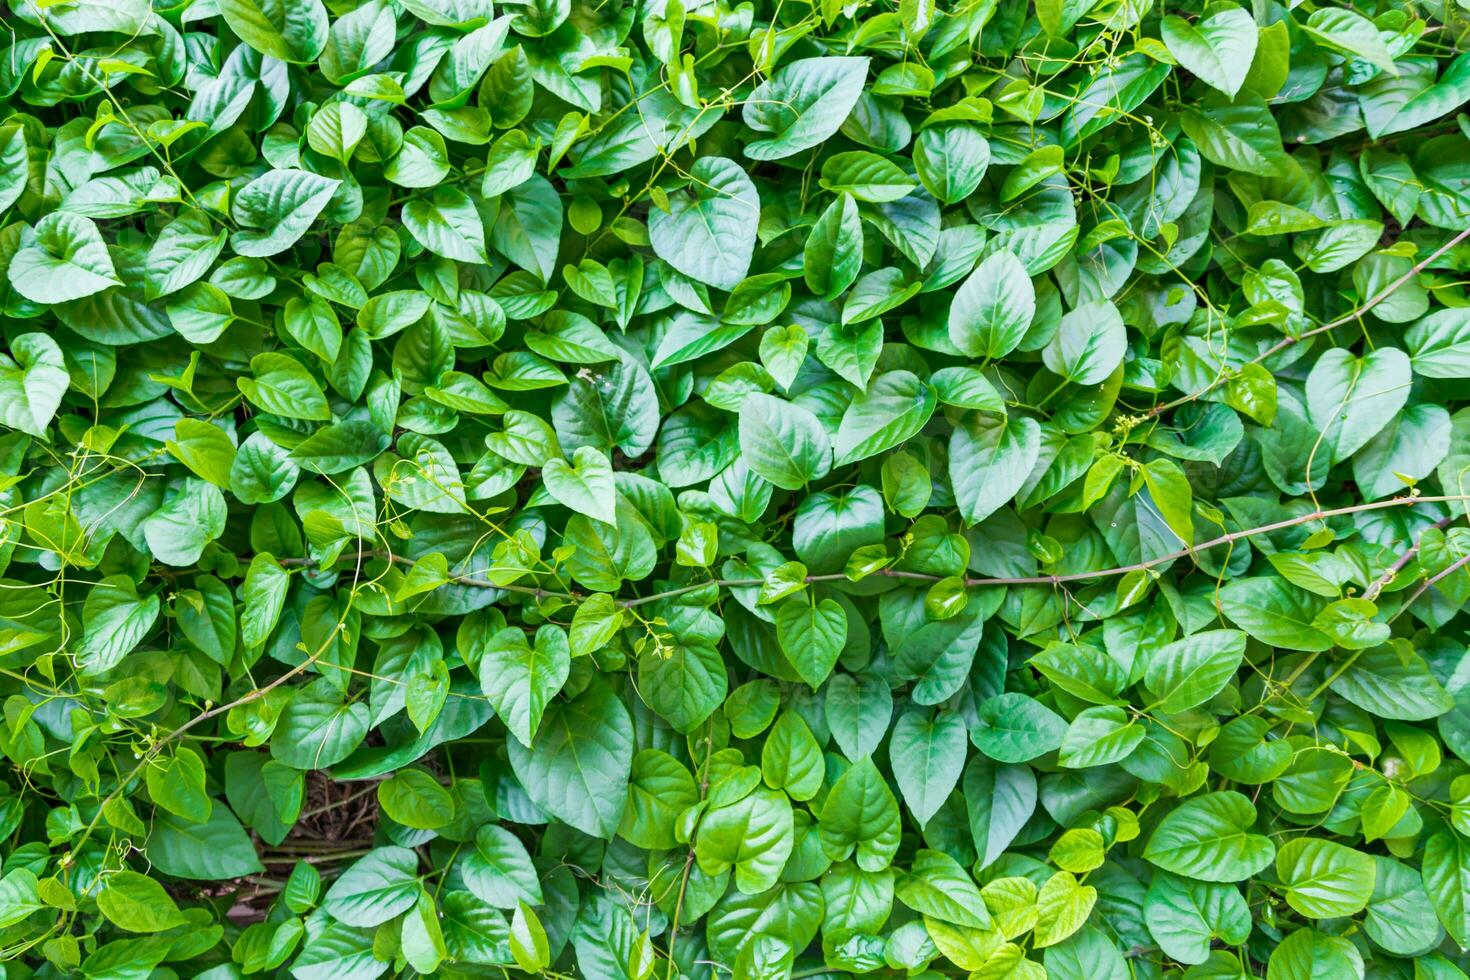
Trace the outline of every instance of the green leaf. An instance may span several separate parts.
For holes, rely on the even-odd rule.
[[[1434,677],[1425,661],[1406,642],[1399,640],[1372,647],[1352,658],[1332,680],[1331,689],[1351,703],[1384,718],[1420,721],[1440,716],[1454,708],[1454,700]]]
[[[107,877],[105,885],[97,897],[98,908],[106,918],[124,930],[137,933],[159,932],[186,925],[188,921],[180,911],[177,905],[160,884],[144,875],[128,870],[121,870]]]
[[[561,201],[554,188],[541,176],[536,175],[501,196],[497,220],[491,229],[491,245],[500,253],[517,265],[537,276],[544,282],[549,281],[556,266],[556,258],[559,251],[563,210]]]
[[[1364,116],[1369,134],[1376,140],[1388,135],[1407,131],[1431,122],[1453,111],[1470,97],[1470,56],[1462,53],[1447,65],[1436,80],[1433,65],[1421,61],[1413,63],[1397,76],[1387,75],[1366,84],[1363,89]]]
[[[86,597],[82,612],[83,636],[76,656],[79,667],[86,673],[101,674],[118,665],[151,631],[161,609],[158,595],[140,596],[131,580],[124,575],[104,577]]]
[[[177,484],[164,503],[149,515],[143,524],[142,531],[148,547],[154,557],[168,566],[186,567],[198,562],[205,547],[223,533],[227,518],[226,504],[222,493],[215,485],[192,478],[187,478]]]
[[[297,769],[325,769],[345,759],[365,738],[369,725],[369,706],[359,701],[347,703],[329,678],[322,678],[306,688],[297,690],[277,722],[271,744],[272,755],[280,762]]]
[[[491,825],[480,828],[475,837],[474,849],[461,857],[458,867],[466,886],[474,895],[495,908],[516,909],[522,902],[539,905],[543,902],[543,893],[539,876],[523,844],[507,828]]]
[[[1405,332],[1404,338],[1413,372],[1423,377],[1448,378],[1470,377],[1470,315],[1467,311],[1450,309],[1437,311],[1419,320]]]
[[[1055,750],[1060,746],[1066,731],[1066,723],[1051,710],[1027,695],[1012,692],[995,696],[982,703],[978,710],[978,722],[970,727],[970,739],[986,756],[1003,763],[1025,762]]]
[[[364,928],[379,925],[412,908],[419,895],[418,857],[411,849],[397,846],[378,847],[347,868],[332,884],[323,899],[323,908],[335,919],[345,924]]]
[[[765,783],[775,789],[781,789],[794,799],[804,801],[813,798],[823,785],[825,767],[820,747],[810,729],[798,714],[789,711],[782,714],[771,729],[761,752],[761,770]]]
[[[688,808],[698,803],[700,794],[693,777],[685,766],[672,756],[658,749],[645,749],[636,754],[632,764],[627,805],[617,835],[636,845],[653,849],[671,848],[678,844],[675,829],[676,820]]]
[[[755,473],[783,489],[799,489],[809,482],[827,474],[832,466],[832,443],[817,418],[804,408],[763,393],[752,392],[743,400],[739,417],[740,444],[746,464]]]
[[[948,337],[960,351],[972,357],[995,358],[1009,354],[1022,341],[1035,315],[1036,299],[1034,287],[1019,259],[1010,250],[1002,249],[993,253],[981,262],[956,292],[949,311]]]
[[[480,216],[469,197],[464,192],[452,187],[436,187],[424,197],[414,198],[404,204],[402,211],[404,226],[428,250],[443,257],[464,262],[488,263],[484,230]]]
[[[1432,836],[1426,843],[1423,856],[1423,882],[1439,921],[1453,940],[1463,948],[1470,945],[1470,871],[1470,841],[1453,833],[1444,832]]]
[[[940,201],[949,204],[958,203],[975,191],[987,172],[992,156],[990,144],[977,126],[958,124],[926,127],[917,135],[913,152],[913,160],[918,177],[927,191]]]
[[[1209,630],[1164,646],[1150,653],[1144,675],[1144,682],[1152,697],[1150,710],[1170,714],[1180,712],[1204,703],[1214,697],[1235,674],[1243,661],[1247,636],[1238,630]]]
[[[824,705],[825,719],[840,749],[849,760],[857,761],[870,756],[881,742],[888,729],[893,709],[893,696],[886,681],[876,675],[866,674],[856,678],[847,674],[837,674],[829,681]]]
[[[12,206],[25,189],[26,180],[27,144],[24,130],[18,126],[6,126],[0,136],[0,167],[0,202],[0,213]]]
[[[829,791],[819,817],[822,845],[829,855],[845,857],[851,853],[859,867],[868,871],[878,871],[888,866],[896,853],[900,838],[900,822],[898,806],[892,792],[870,758],[852,764]]]
[[[725,667],[717,650],[703,642],[687,642],[646,655],[639,661],[638,686],[645,703],[678,731],[693,734],[718,708],[728,691]]]
[[[1321,651],[1331,647],[1331,640],[1312,624],[1325,604],[1320,598],[1294,588],[1282,579],[1268,576],[1231,581],[1221,590],[1220,603],[1225,616],[1253,637],[1266,644],[1294,650]]]
[[[622,819],[633,754],[632,728],[626,708],[602,684],[595,684],[573,700],[551,706],[545,713],[540,732],[531,748],[517,741],[508,743],[510,761],[517,778],[537,806],[583,832],[604,839],[611,839]]]
[[[754,160],[773,160],[788,157],[821,143],[837,132],[860,98],[870,59],[862,57],[813,57],[788,62],[755,89],[744,103],[743,118],[745,125],[763,136],[745,144],[745,155]]]
[[[857,201],[876,203],[898,200],[908,195],[918,185],[895,164],[875,154],[863,151],[834,154],[823,163],[820,182],[823,188],[834,193],[851,195]]]
[[[822,212],[803,245],[803,274],[807,286],[823,299],[832,300],[845,291],[856,279],[862,265],[863,232],[856,201],[850,194],[842,193]]]
[[[517,905],[510,928],[509,946],[517,966],[530,973],[536,973],[550,965],[550,954],[546,933],[535,913],[526,903],[522,902]]]
[[[289,575],[269,553],[254,556],[246,574],[243,592],[244,603],[240,619],[242,642],[249,648],[256,648],[264,643],[280,619],[289,586]]]
[[[1229,945],[1241,945],[1249,937],[1252,926],[1250,911],[1243,896],[1234,885],[1193,880],[1164,872],[1154,875],[1144,905],[1144,917],[1149,933],[1170,958],[1186,964],[1204,964],[1209,960],[1212,942],[1217,939]]]
[[[959,926],[977,929],[991,929],[993,922],[980,891],[961,866],[949,855],[938,851],[921,849],[915,856],[911,867],[902,877],[895,890],[896,897],[906,906],[922,915]]]
[[[228,435],[220,427],[194,419],[184,418],[177,421],[174,428],[175,438],[166,443],[169,452],[198,476],[223,489],[231,486],[231,471],[237,450]]]
[[[548,704],[566,682],[570,670],[571,654],[566,634],[558,627],[547,625],[538,629],[533,646],[527,643],[522,631],[513,627],[499,631],[490,638],[489,644],[481,653],[479,672],[482,689],[498,715],[521,744],[530,749]]]
[[[1033,933],[1033,939],[1038,947],[1052,946],[1071,936],[1085,923],[1097,900],[1097,889],[1092,886],[1080,884],[1074,875],[1066,871],[1061,871],[1050,877],[1040,890],[1037,900],[1039,918]]]
[[[70,384],[70,378],[60,349],[53,339],[41,333],[28,333],[15,338],[10,345],[12,358],[0,353],[0,424],[43,438]]]
[[[1440,943],[1443,936],[1438,922],[1422,913],[1430,902],[1419,872],[1389,858],[1375,856],[1376,875],[1374,889],[1364,920],[1364,930],[1376,944],[1397,955],[1415,955]]]
[[[1121,364],[1126,348],[1126,332],[1117,308],[1110,302],[1102,301],[1085,304],[1064,315],[1051,342],[1043,350],[1042,356],[1047,368],[1068,382],[1080,385],[1100,384]]]
[[[1318,838],[1300,837],[1285,843],[1276,854],[1276,870],[1284,888],[1287,903],[1303,915],[1322,918],[1330,918],[1352,915],[1364,908],[1373,894],[1376,871],[1373,859],[1368,855],[1336,843]]]
[[[832,445],[838,466],[869,458],[903,443],[919,431],[932,415],[938,399],[932,387],[910,372],[900,370],[885,373],[873,379],[867,390],[856,397],[843,415]]]
[[[402,826],[423,830],[433,830],[450,823],[454,816],[454,801],[448,790],[444,788],[432,774],[420,769],[403,769],[378,785],[377,799],[385,814]]]
[[[1449,415],[1440,405],[1410,404],[1396,416],[1353,456],[1353,478],[1368,500],[1385,498],[1403,490],[1406,480],[1421,480],[1431,475],[1450,452],[1451,419]]]
[[[982,867],[992,865],[1013,841],[1034,812],[1038,796],[1035,773],[1026,765],[1000,765],[978,755],[971,759],[963,774],[962,791],[965,800],[970,831]]]
[[[1399,413],[1406,401],[1411,380],[1409,358],[1398,348],[1383,347],[1360,359],[1339,348],[1327,352],[1316,362],[1307,381],[1307,403],[1310,421],[1322,435],[1321,452],[1330,452],[1333,460],[1346,459],[1358,451]]]
[[[776,612],[777,636],[781,649],[800,677],[814,690],[826,680],[842,651],[847,635],[847,614],[834,599],[822,599],[819,603],[802,596],[783,602]]]
[[[1273,952],[1269,960],[1268,967],[1272,974],[1287,980],[1305,980],[1318,976],[1355,976],[1364,974],[1362,956],[1348,940],[1308,928],[1301,928],[1287,936]]]
[[[236,819],[225,806],[215,801],[208,821],[201,823],[190,822],[168,814],[160,814],[154,822],[144,850],[149,861],[154,868],[170,876],[195,880],[220,881],[261,873],[264,869],[249,838]]]
[[[299,361],[285,354],[267,352],[256,355],[250,362],[251,376],[238,378],[237,385],[247,399],[265,411],[291,418],[314,420],[328,420],[332,416],[325,396],[320,386]]]
[[[654,209],[649,218],[649,236],[655,253],[685,276],[721,289],[730,290],[744,278],[754,249],[756,228],[761,204],[756,188],[740,165],[722,157],[703,157],[690,168],[691,190],[672,196],[670,210]]]
[[[1058,764],[1070,768],[1083,768],[1116,763],[1130,756],[1147,735],[1143,726],[1131,720],[1123,709],[1113,706],[1095,706],[1083,710],[1069,724],[1059,748]]]
[[[415,904],[403,919],[400,936],[400,945],[405,959],[414,970],[427,975],[435,972],[448,954],[439,920],[439,913],[434,900],[427,891],[421,889]]]
[[[762,787],[729,805],[711,808],[701,819],[695,845],[695,855],[702,871],[713,876],[732,868],[735,886],[741,893],[753,895],[765,892],[775,884],[791,852],[793,841],[792,807],[784,794]]]
[[[21,236],[21,247],[8,258],[8,281],[20,295],[33,302],[41,304],[56,304],[87,297],[120,284],[111,256],[94,222],[87,218],[66,212],[55,212],[41,219],[33,229],[26,229]]]
[[[1397,75],[1393,54],[1381,38],[1378,30],[1369,19],[1350,10],[1339,8],[1325,8],[1312,11],[1302,29],[1317,42],[1333,50],[1363,59],[1382,69],[1390,75]]]
[[[610,524],[616,523],[616,491],[612,466],[601,452],[591,446],[581,446],[574,450],[571,465],[561,458],[548,459],[542,469],[542,477],[551,496],[567,507],[594,519]]]
[[[1232,102],[1215,97],[1207,98],[1199,108],[1187,108],[1180,118],[1180,125],[1206,159],[1228,169],[1274,176],[1286,174],[1288,163],[1277,125],[1266,106],[1259,98],[1242,93]]]
[[[318,0],[220,0],[218,10],[232,30],[247,44],[262,54],[288,62],[306,64],[314,62],[327,43],[328,27],[327,11]]]
[[[18,868],[6,874],[0,882],[0,927],[8,928],[22,922],[31,915],[46,907],[40,896],[37,879],[33,872],[25,868]]]
[[[149,794],[153,802],[173,814],[196,823],[208,821],[213,804],[206,793],[204,762],[197,753],[185,747],[168,757],[157,759],[150,765],[145,775]]]
[[[1240,89],[1251,66],[1257,43],[1257,27],[1249,13],[1237,7],[1224,7],[1193,23],[1176,16],[1165,17],[1161,24],[1161,37],[1170,52],[1184,68],[1213,88],[1233,98]]]
[[[903,800],[919,825],[924,826],[943,805],[959,781],[964,766],[967,738],[965,725],[957,714],[942,711],[932,716],[920,711],[911,711],[901,716],[894,726],[889,743],[889,757]]]
[[[1229,882],[1245,880],[1269,865],[1277,852],[1270,838],[1249,832],[1256,819],[1256,809],[1246,797],[1234,791],[1219,791],[1192,798],[1169,812],[1151,835],[1143,853],[1144,858],[1162,869],[1190,878],[1206,881]]]
[[[234,196],[231,206],[231,217],[241,227],[231,235],[231,245],[240,256],[270,257],[292,246],[304,235],[338,189],[341,181],[298,169],[271,170],[252,181]],[[310,0],[302,6],[303,11],[321,10],[319,0]],[[273,0],[284,7],[292,7],[284,0]],[[249,5],[252,0],[237,0]]]
[[[960,513],[968,524],[977,524],[987,519],[1019,492],[1039,458],[1041,429],[1036,421],[1027,417],[998,417],[989,413],[971,412],[966,415],[950,439],[950,476]]]

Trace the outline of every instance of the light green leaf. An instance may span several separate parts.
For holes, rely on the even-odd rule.
[[[970,729],[970,740],[990,758],[1002,763],[1022,763],[1055,750],[1060,746],[1066,731],[1066,724],[1056,713],[1027,695],[1012,692],[998,695],[987,700],[978,708],[978,720]]]
[[[566,682],[571,664],[570,649],[566,635],[558,626],[546,625],[537,630],[534,646],[527,644],[524,632],[514,627],[494,633],[481,655],[479,671],[482,690],[508,728],[521,744],[530,749],[547,705]]]
[[[919,431],[932,415],[937,403],[937,395],[932,387],[909,371],[889,371],[873,379],[867,390],[855,397],[844,414],[832,444],[837,464],[842,465],[869,458],[901,444]]]
[[[760,788],[733,803],[708,810],[701,821],[695,844],[695,856],[705,874],[716,875],[733,868],[734,885],[741,893],[753,895],[765,892],[776,883],[793,846],[792,808],[784,793]]]
[[[1285,843],[1276,854],[1276,871],[1283,885],[1288,904],[1303,915],[1319,918],[1332,918],[1352,915],[1364,908],[1373,894],[1377,871],[1371,856],[1333,842],[1318,838],[1300,837]]]
[[[1035,315],[1036,300],[1034,287],[1025,268],[1011,251],[1002,248],[988,256],[969,276],[956,292],[949,311],[948,334],[951,341],[964,353],[973,357],[994,358],[1010,353],[1023,339]]]
[[[804,596],[799,596],[783,602],[776,612],[777,637],[782,650],[799,675],[815,690],[826,680],[842,651],[847,635],[847,615],[834,599],[823,599],[817,602]]]
[[[1003,417],[989,413],[971,412],[965,416],[951,437],[949,457],[951,481],[960,512],[968,524],[979,524],[1016,496],[1035,466],[1040,454],[1041,428],[1035,420],[1025,416]]]
[[[855,861],[862,870],[877,871],[888,866],[896,853],[900,840],[900,817],[897,803],[889,787],[871,759],[864,759],[850,766],[828,793],[819,817],[822,844],[829,854],[844,858],[855,850]]]
[[[348,867],[332,884],[323,899],[323,908],[335,919],[345,924],[364,928],[379,925],[410,909],[419,897],[418,857],[411,849],[397,846],[378,847]]]
[[[218,9],[232,30],[244,41],[262,54],[288,62],[306,64],[313,62],[325,47],[328,34],[327,12],[319,0],[219,0]]]
[[[612,466],[602,452],[590,446],[581,446],[574,450],[571,464],[560,458],[548,459],[542,468],[542,478],[550,495],[565,506],[594,519],[611,524],[616,522],[616,491]]]
[[[20,248],[8,262],[8,280],[20,295],[36,303],[55,304],[84,298],[120,284],[111,256],[94,222],[88,218],[60,210],[44,217],[33,228],[22,231]]]
[[[649,235],[655,254],[686,276],[721,289],[733,289],[746,274],[753,252],[760,209],[760,197],[741,165],[722,157],[706,157],[698,159],[689,171],[693,182],[689,190],[672,195],[669,212],[656,208],[650,214]]]
[[[417,240],[433,253],[453,260],[488,264],[483,225],[479,214],[470,199],[464,192],[452,187],[436,187],[427,196],[414,198],[404,204],[402,214],[404,225]]]
[[[860,98],[870,59],[863,57],[813,57],[788,62],[754,90],[744,104],[743,119],[747,127],[764,136],[745,144],[745,155],[754,160],[772,160],[785,158],[821,143],[837,132]]]
[[[1169,812],[1150,837],[1142,856],[1156,866],[1183,876],[1205,881],[1231,882],[1245,880],[1266,867],[1276,855],[1276,848],[1269,838],[1249,832],[1256,819],[1256,809],[1246,797],[1232,790],[1208,793],[1188,800]]]
[[[11,357],[0,352],[0,423],[38,437],[43,437],[70,384],[70,378],[61,350],[52,338],[43,333],[27,333],[16,337],[10,344]]]
[[[496,908],[515,909],[522,902],[539,906],[543,901],[543,892],[539,876],[524,845],[517,837],[504,827],[488,824],[480,828],[475,837],[474,849],[461,856],[458,867],[467,888],[481,900]]]
[[[1100,384],[1121,364],[1126,348],[1126,332],[1119,312],[1111,302],[1098,301],[1075,308],[1063,316],[1054,337],[1042,351],[1043,361],[1049,370],[1071,383],[1081,385]]]
[[[271,170],[254,180],[236,194],[231,205],[231,217],[241,228],[231,235],[231,246],[242,256],[265,257],[280,253],[294,244],[302,237],[338,189],[341,181],[298,169]],[[314,6],[321,11],[319,0],[307,0],[302,9],[309,11]],[[284,0],[272,0],[286,7],[295,5]],[[252,0],[237,0],[248,4]]]
[[[1183,711],[1203,703],[1214,697],[1235,674],[1243,661],[1247,638],[1245,633],[1235,630],[1208,630],[1160,648],[1149,654],[1143,682],[1153,697],[1150,710],[1171,714]]]
[[[926,712],[910,711],[900,717],[894,726],[889,743],[890,763],[904,801],[920,826],[926,825],[945,802],[959,781],[964,765],[967,741],[966,728],[960,717],[953,712],[941,711],[931,716]]]
[[[1183,67],[1212,87],[1233,98],[1241,87],[1250,68],[1257,44],[1257,26],[1249,13],[1235,6],[1218,9],[1194,23],[1177,16],[1166,16],[1161,23],[1161,36],[1169,51]]]

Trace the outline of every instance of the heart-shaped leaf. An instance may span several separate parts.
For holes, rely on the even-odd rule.
[[[690,170],[691,186],[672,195],[668,212],[658,207],[650,211],[648,233],[655,253],[679,272],[699,282],[727,290],[734,288],[745,276],[753,254],[761,204],[756,188],[740,165],[723,157],[701,157]]]
[[[17,337],[10,345],[13,360],[0,352],[0,423],[38,437],[44,437],[48,426],[70,384],[70,379],[61,350],[52,338],[42,333],[28,333]]]
[[[1257,26],[1250,14],[1243,9],[1231,7],[1218,10],[1194,23],[1177,16],[1166,16],[1161,23],[1161,35],[1169,51],[1181,65],[1207,84],[1233,98],[1243,84],[1251,66],[1257,44]]]
[[[560,458],[548,459],[542,469],[542,477],[549,494],[566,507],[608,524],[616,522],[616,486],[612,466],[601,452],[589,446],[581,446],[574,451],[572,464]]]

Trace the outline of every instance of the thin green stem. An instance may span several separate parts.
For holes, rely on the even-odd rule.
[[[1358,319],[1394,294],[1400,288],[1413,279],[1430,264],[1470,236],[1470,226],[1458,233],[1364,303],[1343,316],[1293,337],[1285,337],[1251,360],[1247,364],[1259,364],[1299,342],[1330,331]],[[1228,377],[1222,374],[1203,388],[1164,404],[1156,406],[1144,413],[1145,417],[1154,417],[1198,399],[1214,390],[1227,381]]]
[[[1470,495],[1426,495],[1398,497],[1332,509],[1319,509],[1310,513],[1264,525],[1227,533],[1199,544],[1138,562],[1110,568],[1057,575],[1002,577],[974,577],[965,579],[966,587],[1009,586],[1050,586],[1122,576],[1137,571],[1145,570],[1241,540],[1331,518],[1405,506],[1468,501]],[[757,587],[765,583],[763,578],[715,578],[640,597],[618,600],[620,608],[631,608],[679,596],[714,586],[720,588]],[[540,598],[550,597],[575,602],[582,598],[581,594],[514,585],[500,585],[472,576],[453,576],[450,582],[469,587],[499,589]],[[884,568],[871,576],[921,582],[939,582],[945,576]],[[379,551],[364,551],[342,557],[349,560],[376,558],[412,566],[414,559]],[[845,572],[805,576],[808,584],[849,580]],[[282,566],[316,567],[314,558],[282,559]],[[1409,560],[1400,558],[1400,569]]]

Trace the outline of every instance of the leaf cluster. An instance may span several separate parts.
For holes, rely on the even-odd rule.
[[[0,951],[6,977],[372,980],[378,976],[676,978],[1464,980],[1470,965],[1470,244],[1470,60],[1466,3],[1089,0],[6,0],[0,31]]]

